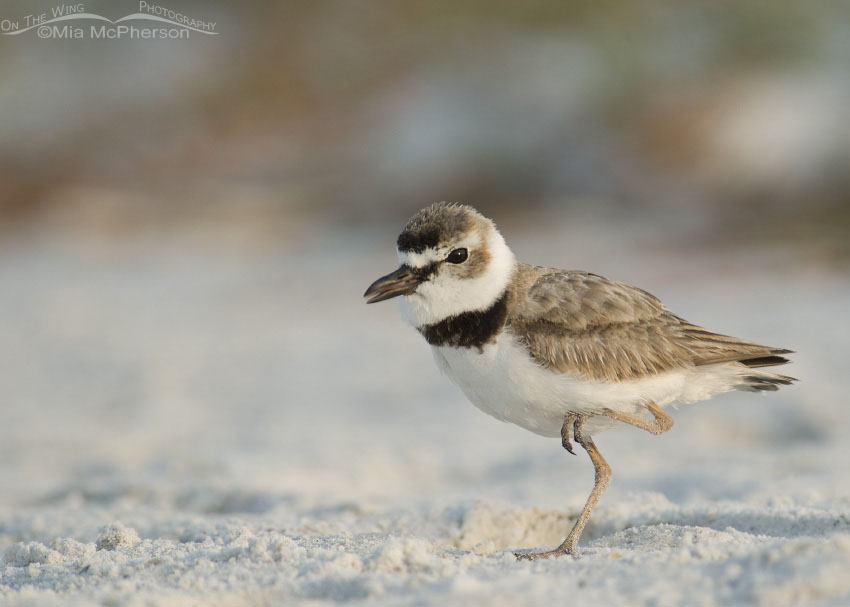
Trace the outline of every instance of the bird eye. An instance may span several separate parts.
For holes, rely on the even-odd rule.
[[[459,248],[450,252],[447,258],[448,263],[457,264],[462,263],[467,260],[468,256],[467,248]]]

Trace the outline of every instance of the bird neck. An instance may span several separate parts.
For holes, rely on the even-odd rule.
[[[481,351],[486,343],[494,341],[504,328],[507,318],[507,291],[486,310],[464,312],[433,324],[418,327],[419,331],[431,346],[448,346],[470,348],[474,347]]]

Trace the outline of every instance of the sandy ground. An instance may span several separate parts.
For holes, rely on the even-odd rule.
[[[847,360],[850,281],[840,267],[829,270],[786,249],[664,246],[641,230],[553,222],[551,232],[541,237],[521,226],[504,232],[520,258],[534,263],[588,269],[646,287],[685,318],[714,329],[798,351],[786,372],[803,380],[792,388],[765,395],[736,393],[678,410],[674,431],[660,437],[621,427],[596,437],[615,474],[584,535],[579,557],[518,564],[510,550],[559,544],[592,485],[592,466],[583,454],[572,458],[557,443],[489,418],[472,407],[434,367],[426,343],[401,321],[393,304],[365,306],[359,296],[372,279],[394,268],[393,226],[364,233],[314,233],[294,242],[250,246],[170,235],[129,238],[121,245],[35,233],[5,241],[0,252],[0,414],[0,603],[8,605],[518,605],[846,605],[850,599],[850,462]]]

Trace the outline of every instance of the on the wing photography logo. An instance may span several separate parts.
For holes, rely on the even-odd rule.
[[[216,22],[192,17],[177,11],[141,0],[137,12],[113,20],[98,14],[87,12],[84,3],[64,4],[55,6],[48,12],[30,14],[18,19],[8,18],[0,18],[0,34],[11,36],[20,35],[34,30],[39,39],[188,39],[192,34],[217,35]]]

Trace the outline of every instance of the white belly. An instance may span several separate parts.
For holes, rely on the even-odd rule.
[[[559,436],[566,413],[599,414],[605,408],[632,413],[639,412],[644,402],[651,401],[663,406],[678,402],[693,402],[706,399],[715,394],[733,389],[738,372],[727,364],[715,365],[671,371],[644,379],[616,382],[594,381],[554,372],[535,363],[526,350],[509,332],[503,332],[495,343],[486,345],[482,352],[475,348],[456,348],[448,346],[431,346],[436,363],[478,408],[500,420],[516,424],[540,435],[555,437]],[[598,417],[588,421],[585,429],[591,433],[605,429],[614,424],[608,418]]]

